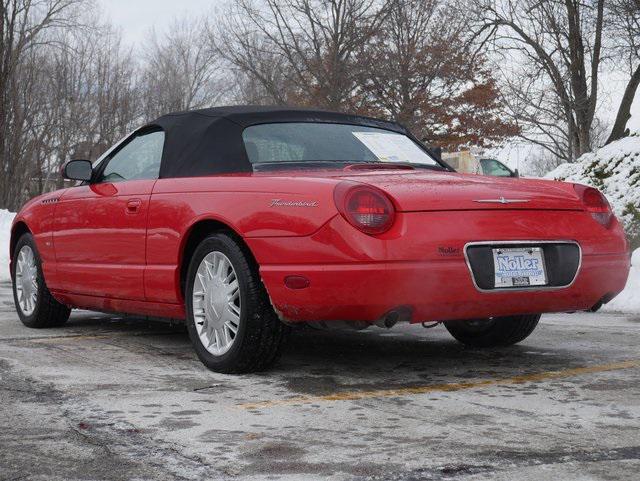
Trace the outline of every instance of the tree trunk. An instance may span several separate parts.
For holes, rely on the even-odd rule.
[[[616,119],[611,133],[606,142],[607,145],[628,135],[629,132],[626,126],[631,116],[630,110],[634,100],[635,95],[640,84],[640,65],[638,65],[627,85],[617,113]]]

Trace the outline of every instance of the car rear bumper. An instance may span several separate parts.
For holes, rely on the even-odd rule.
[[[260,266],[260,272],[274,307],[283,319],[294,322],[342,320],[375,322],[397,308],[410,309],[412,322],[477,318],[508,315],[587,310],[614,297],[625,287],[630,265],[627,242],[618,222],[610,229],[604,229],[583,212],[577,211],[508,211],[400,213],[392,230],[383,236],[373,237],[359,233],[338,216],[313,235],[304,237],[246,239]],[[574,279],[567,286],[484,291],[476,285],[465,257],[466,246],[476,243],[506,243],[519,241],[536,242],[570,242],[579,246],[580,264]],[[308,288],[290,289],[284,283],[286,276],[303,276],[309,280]]]
[[[291,321],[352,320],[374,322],[397,308],[410,308],[412,322],[463,319],[551,312],[565,312],[590,309],[604,299],[611,299],[624,288],[629,270],[629,258],[627,254],[583,256],[581,267],[573,283],[565,288],[536,288],[481,291],[474,284],[464,259],[448,259],[439,261],[376,263],[344,265],[266,266],[260,270],[275,309],[284,320]],[[309,287],[302,289],[290,289],[283,284],[285,277],[293,274],[309,278]]]

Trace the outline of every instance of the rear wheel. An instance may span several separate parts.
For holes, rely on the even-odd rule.
[[[60,326],[68,320],[71,310],[66,306],[58,302],[51,294],[45,283],[40,258],[32,235],[28,233],[19,238],[15,248],[12,265],[13,287],[14,302],[20,319],[25,326],[33,328],[44,328]]]
[[[533,331],[537,325],[541,316],[539,313],[532,315],[523,315],[472,320],[454,321],[445,322],[445,326],[451,335],[460,342],[466,345],[474,347],[488,347],[507,346],[515,344],[527,338]]]
[[[242,247],[229,234],[217,233],[209,236],[200,243],[191,259],[187,275],[186,303],[187,311],[187,326],[192,343],[199,358],[211,370],[226,373],[239,373],[263,370],[270,367],[277,359],[290,329],[277,318],[271,306],[266,292],[258,275],[257,268]]]

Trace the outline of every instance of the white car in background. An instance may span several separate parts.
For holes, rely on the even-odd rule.
[[[484,175],[500,177],[519,177],[519,173],[517,169],[515,171],[511,169],[503,163],[496,159],[488,158],[483,158],[479,160],[480,168],[480,173]]]
[[[469,150],[464,151],[452,152],[444,152],[441,154],[442,160],[459,172],[499,177],[519,177],[518,169],[513,170],[497,159],[491,158],[485,158]]]

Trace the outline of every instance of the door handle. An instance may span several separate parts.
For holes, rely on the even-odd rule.
[[[139,212],[142,202],[140,199],[132,199],[127,202],[126,207],[126,212],[130,214],[134,214]]]

